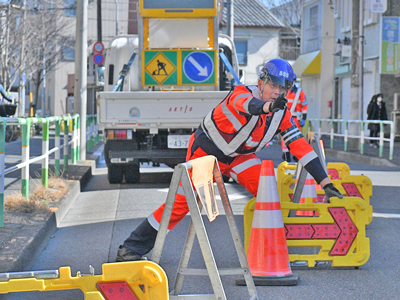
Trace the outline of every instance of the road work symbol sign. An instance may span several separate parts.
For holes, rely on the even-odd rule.
[[[182,84],[215,84],[215,51],[182,51]]]
[[[177,85],[177,51],[144,51],[144,62],[145,66],[144,71],[144,75],[145,85]]]

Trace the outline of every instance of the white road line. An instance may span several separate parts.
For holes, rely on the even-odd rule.
[[[396,214],[380,213],[373,213],[373,217],[384,218],[400,218],[400,214]]]
[[[396,187],[400,187],[400,172],[390,171],[367,171],[351,170],[350,173],[352,175],[364,175],[368,177],[371,181],[373,186],[379,186]]]

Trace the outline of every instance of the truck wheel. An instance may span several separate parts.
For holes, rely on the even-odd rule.
[[[121,183],[122,183],[123,177],[123,170],[121,166],[114,164],[110,164],[108,168],[108,180],[110,184]]]
[[[14,134],[12,129],[11,126],[6,126],[5,138],[5,142],[11,142],[13,138],[13,134]]]
[[[139,164],[129,164],[125,166],[125,179],[126,183],[138,183],[140,180],[140,171]]]

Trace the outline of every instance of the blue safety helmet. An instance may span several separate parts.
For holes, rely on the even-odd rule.
[[[287,61],[283,59],[277,58],[278,59],[273,59],[269,61],[265,64],[261,70],[260,77],[263,81],[267,80],[271,80],[273,83],[278,84],[284,87],[288,90],[292,87],[294,81],[295,75],[291,66]]]

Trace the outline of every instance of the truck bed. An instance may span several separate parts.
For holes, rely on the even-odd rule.
[[[98,95],[98,121],[101,128],[117,128],[150,129],[150,133],[157,133],[159,129],[164,129],[197,128],[205,115],[227,96],[228,91],[139,91],[135,92],[100,92]]]

